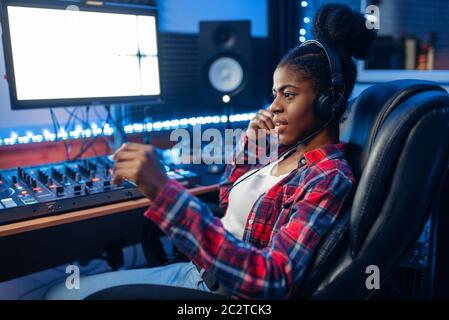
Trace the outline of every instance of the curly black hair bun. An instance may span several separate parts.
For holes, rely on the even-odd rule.
[[[333,46],[340,54],[359,59],[363,59],[367,58],[369,51],[376,36],[376,31],[373,29],[368,29],[366,25],[366,18],[359,12],[352,10],[349,6],[341,4],[328,4],[321,7],[317,12],[314,19],[314,23],[312,31],[315,38],[325,42]]]

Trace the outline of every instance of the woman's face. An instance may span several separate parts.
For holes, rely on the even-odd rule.
[[[316,95],[316,90],[313,80],[302,78],[300,73],[291,70],[288,66],[281,66],[276,69],[273,76],[273,92],[274,100],[269,109],[274,115],[273,121],[278,132],[279,142],[287,145],[292,144],[300,140],[305,138],[315,130],[319,126],[320,122],[313,113],[312,105]]]

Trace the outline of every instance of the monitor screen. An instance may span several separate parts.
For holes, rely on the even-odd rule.
[[[6,59],[10,89],[11,93],[13,108],[48,107],[60,105],[67,105],[109,102],[130,102],[160,95],[160,86],[156,19],[154,14],[143,14],[124,12],[103,12],[97,8],[93,11],[85,10],[72,6],[68,8],[49,8],[24,6],[8,4],[6,8],[8,24],[7,28],[9,39],[7,46],[10,51],[10,57]]]

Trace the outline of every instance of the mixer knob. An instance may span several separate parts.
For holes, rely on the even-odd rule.
[[[12,176],[12,183],[15,184],[17,183],[17,176]]]
[[[86,184],[87,187],[91,188],[93,186],[93,182],[91,181],[87,181]]]
[[[79,172],[78,171],[75,175],[75,180],[76,182],[80,182],[81,178],[81,176]]]
[[[33,188],[37,188],[37,183],[35,179],[32,179],[31,183],[31,187]]]

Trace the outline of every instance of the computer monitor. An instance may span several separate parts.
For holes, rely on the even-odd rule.
[[[5,1],[2,7],[3,40],[7,77],[13,109],[42,108],[48,107],[143,102],[158,100],[161,93],[158,52],[158,41],[156,11],[149,8],[137,8],[112,5],[85,5],[76,2],[58,1]]]

